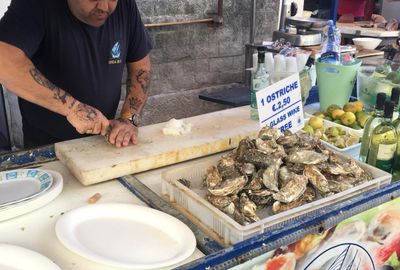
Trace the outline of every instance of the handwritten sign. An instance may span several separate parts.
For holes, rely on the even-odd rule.
[[[302,102],[300,82],[298,72],[262,90],[256,92],[257,104],[260,125],[261,127],[268,126],[280,129],[282,131],[289,129],[290,131],[295,132],[303,128],[304,126],[304,118]]]

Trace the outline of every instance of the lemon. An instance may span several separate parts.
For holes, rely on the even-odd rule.
[[[341,117],[345,112],[344,110],[340,109],[336,109],[332,111],[332,118],[336,120],[341,118]]]
[[[308,125],[310,125],[314,130],[322,128],[324,123],[322,118],[314,116],[309,119]]]
[[[345,112],[341,117],[340,119],[343,124],[347,126],[351,126],[356,121],[356,117],[354,113],[350,112]]]
[[[310,134],[314,134],[314,129],[309,125],[305,125],[303,129],[304,131]]]
[[[357,106],[353,103],[346,103],[343,108],[344,111],[346,112],[350,112],[354,113],[358,112],[358,110]]]
[[[326,111],[328,115],[332,116],[332,112],[337,109],[341,109],[341,107],[335,104],[333,104],[329,106]]]
[[[363,103],[360,101],[356,101],[352,103],[356,106],[357,110],[356,112],[362,112],[364,107]]]

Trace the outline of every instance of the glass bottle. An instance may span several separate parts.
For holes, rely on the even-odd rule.
[[[372,75],[373,76],[379,78],[379,77],[382,78],[386,77],[391,71],[392,73],[391,62],[391,61],[387,59],[386,58],[383,64],[376,67]]]
[[[399,115],[399,104],[400,88],[395,87],[395,88],[392,89],[391,96],[391,100],[394,104],[393,121],[397,120]]]
[[[398,139],[397,133],[395,128],[393,125],[392,120],[394,105],[392,101],[385,102],[384,114],[384,118],[382,122],[374,129],[372,133],[370,147],[370,151],[368,157],[368,164],[369,164],[385,171],[391,173],[393,164],[393,161],[396,151]]]
[[[265,67],[265,57],[266,47],[262,46],[258,46],[260,47],[257,47],[258,53],[258,63],[256,72],[253,74],[252,81],[251,90],[250,103],[251,101],[250,107],[251,105],[250,112],[250,118],[253,120],[259,120],[258,112],[257,107],[256,92],[265,88],[269,86],[270,82],[269,81],[269,75],[266,70]]]
[[[361,141],[361,147],[360,151],[359,160],[363,162],[367,162],[368,153],[369,151],[370,143],[372,132],[376,126],[377,126],[382,122],[383,118],[383,112],[386,99],[386,94],[382,92],[377,94],[377,96],[375,108],[372,114],[367,121],[364,127],[364,132]]]

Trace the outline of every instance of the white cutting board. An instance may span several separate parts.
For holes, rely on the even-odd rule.
[[[166,123],[156,124],[139,128],[139,144],[121,148],[108,144],[102,136],[95,136],[57,143],[55,145],[56,154],[60,161],[64,163],[75,177],[84,185],[90,185],[118,177],[161,167],[231,149],[237,146],[240,140],[247,136],[255,137],[259,129],[258,122],[250,120],[250,106],[245,106],[197,116],[185,119],[185,123],[193,123],[192,133],[182,136],[166,136],[161,132]]]

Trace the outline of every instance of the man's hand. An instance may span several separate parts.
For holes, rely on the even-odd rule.
[[[118,119],[116,120],[110,120],[110,122],[111,130],[108,139],[109,137],[109,142],[117,147],[123,147],[128,146],[131,141],[134,145],[138,143],[138,128],[132,124],[129,120]]]
[[[105,136],[107,128],[110,124],[108,120],[100,111],[95,108],[83,103],[76,101],[66,116],[68,121],[74,126],[78,133],[83,134],[100,134]]]

